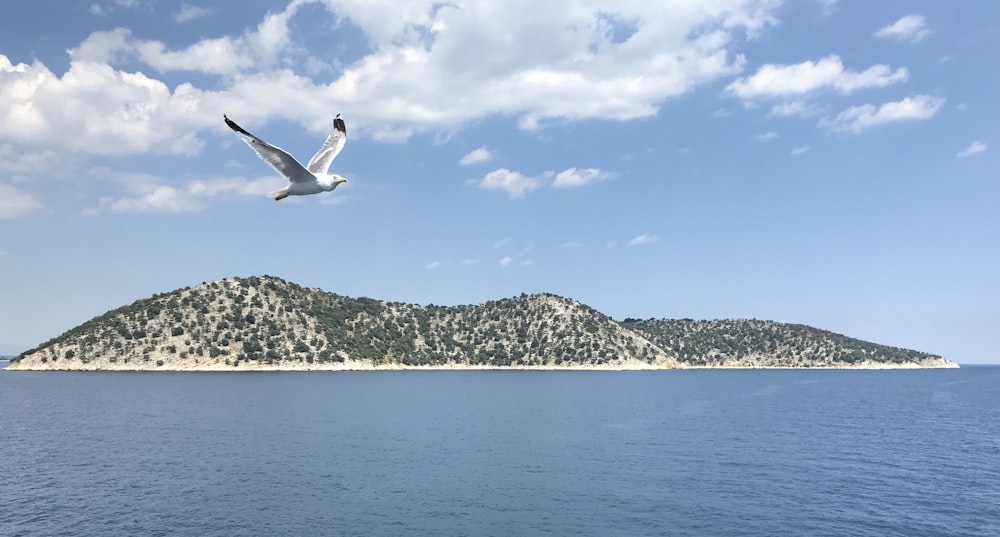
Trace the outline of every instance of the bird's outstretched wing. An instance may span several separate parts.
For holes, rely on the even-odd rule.
[[[229,127],[240,135],[243,140],[256,152],[258,156],[291,182],[313,181],[314,177],[293,157],[283,150],[260,139],[248,132],[231,120],[224,113],[224,120]]]
[[[308,171],[314,174],[325,174],[327,173],[331,163],[345,145],[347,136],[345,123],[340,114],[338,114],[333,121],[334,132],[327,137],[324,144],[318,152],[312,157],[307,166]]]

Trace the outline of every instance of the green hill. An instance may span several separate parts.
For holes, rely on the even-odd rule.
[[[678,367],[677,361],[639,334],[625,328],[611,318],[577,302],[549,294],[529,295],[467,306],[425,306],[346,297],[266,276],[223,280],[154,296],[103,314],[19,356],[10,369],[116,369],[293,368],[355,368],[441,366],[464,367],[584,367],[651,368]]]
[[[317,289],[308,289],[272,276],[227,279],[156,295],[102,314],[16,357],[7,369],[111,370],[288,369],[463,368],[561,368],[656,369],[692,366],[741,367],[844,367],[875,366],[943,367],[955,365],[936,356],[873,344],[805,326],[759,321],[628,320],[620,323],[584,304],[551,294],[527,295],[465,306],[423,306],[343,296]]]
[[[872,343],[804,325],[745,319],[696,321],[690,319],[626,320],[623,325],[640,333],[679,359],[685,366],[722,367],[840,367],[884,365],[888,366],[939,367],[951,364],[939,356]]]

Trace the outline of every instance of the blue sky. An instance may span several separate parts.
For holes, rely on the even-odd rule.
[[[1000,315],[1000,223],[996,121],[1000,116],[1000,5],[995,2],[714,0],[710,2],[563,1],[456,2],[357,0],[198,3],[161,0],[100,0],[90,3],[41,0],[6,9],[0,33],[0,352],[18,353],[109,309],[164,291],[226,277],[268,274],[345,295],[423,304],[462,305],[532,292],[551,292],[583,302],[614,317],[756,318],[803,323],[876,342],[941,354],[960,363],[1000,363],[994,340]],[[224,123],[223,112],[255,134],[306,161],[320,147],[336,112],[347,119],[349,142],[330,170],[351,180],[332,193],[275,202],[264,194],[284,184]]]

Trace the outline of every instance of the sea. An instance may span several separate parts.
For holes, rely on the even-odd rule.
[[[892,370],[465,371],[201,373],[0,372],[0,532],[1,536],[403,536],[1000,536],[1000,367],[976,366],[958,369]]]

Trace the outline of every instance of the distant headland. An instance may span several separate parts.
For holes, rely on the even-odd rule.
[[[577,301],[550,294],[533,294],[465,306],[428,306],[346,297],[318,289],[309,289],[270,275],[226,279],[155,295],[102,314],[14,358],[6,370],[129,370],[138,371],[460,369],[597,369],[612,370],[712,368],[918,368],[959,366],[941,356],[871,343],[805,325],[756,320],[626,319],[620,322]]]

